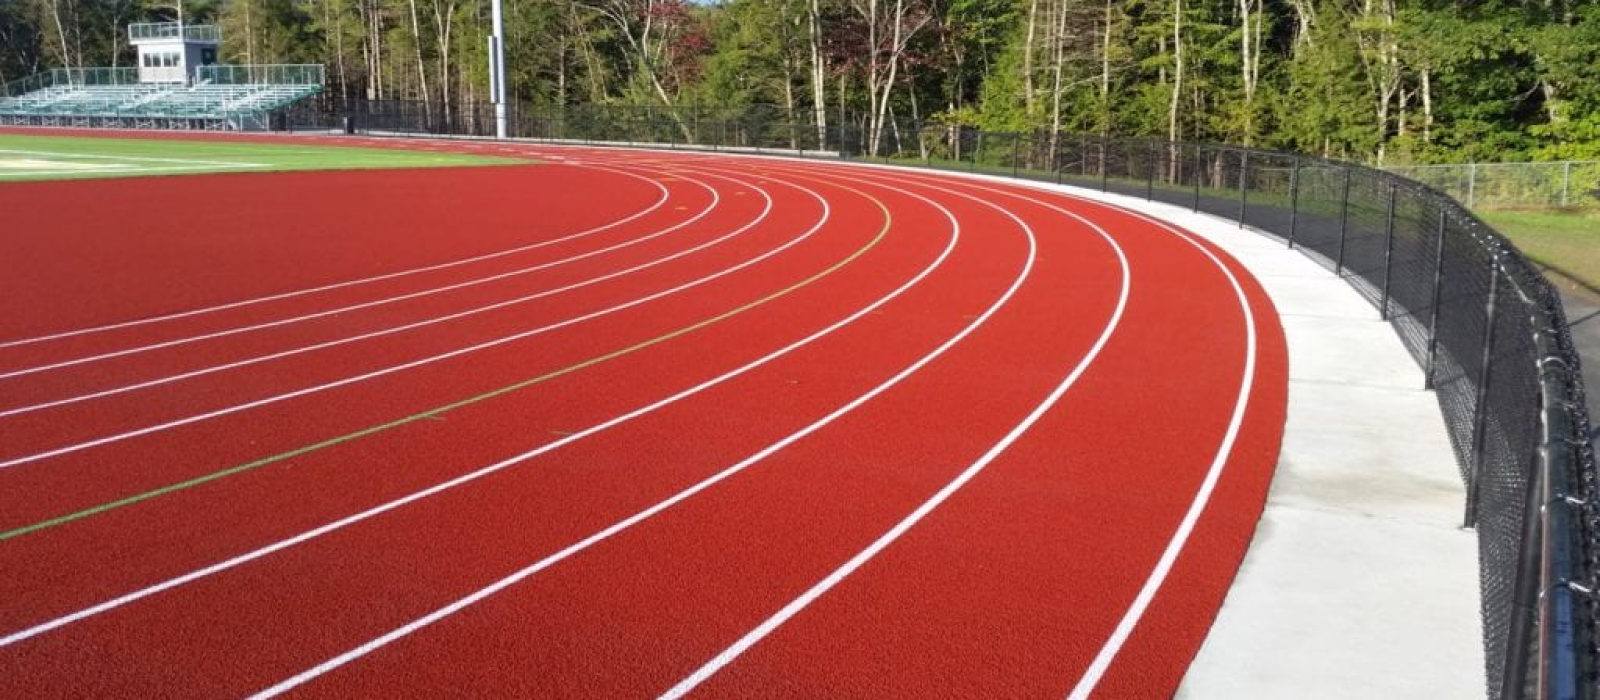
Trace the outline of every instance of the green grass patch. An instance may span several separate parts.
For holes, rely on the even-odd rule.
[[[532,160],[420,151],[332,146],[300,142],[276,144],[185,140],[130,139],[0,134],[0,181],[49,180],[212,173],[475,166],[529,164]]]
[[[1588,213],[1501,211],[1479,211],[1478,216],[1508,238],[1533,260],[1552,267],[1591,287],[1600,288],[1600,215]]]

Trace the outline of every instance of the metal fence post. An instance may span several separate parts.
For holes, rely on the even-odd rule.
[[[1392,266],[1397,188],[1395,183],[1391,180],[1388,184],[1388,192],[1386,216],[1384,270],[1380,308],[1380,318],[1385,321],[1389,320],[1389,305],[1392,270]]]
[[[1560,202],[1560,207],[1568,207],[1571,176],[1571,171],[1572,161],[1567,161],[1563,163],[1563,175]]]
[[[1467,197],[1467,205],[1468,209],[1475,209],[1475,193],[1477,176],[1477,162],[1469,164],[1469,177]]]
[[[1429,326],[1429,336],[1425,368],[1425,389],[1434,389],[1434,371],[1437,359],[1438,337],[1438,322],[1442,304],[1441,299],[1445,238],[1447,227],[1447,206],[1441,202],[1437,232]]]
[[[1063,165],[1061,154],[1060,132],[1052,132],[1051,141],[1051,155],[1052,163],[1055,173],[1055,181],[1058,185],[1062,183]]]
[[[1341,201],[1342,201],[1339,240],[1336,261],[1336,276],[1343,276],[1345,251],[1348,229],[1349,200],[1352,174],[1352,169],[1345,167]]]
[[[983,145],[983,141],[984,131],[975,131],[975,144],[972,150],[972,157],[969,168],[970,171],[976,171],[977,161]]]
[[[1291,172],[1290,191],[1290,219],[1287,234],[1287,244],[1290,249],[1294,249],[1298,215],[1299,185],[1299,176],[1301,164],[1301,160],[1297,155],[1293,161]]]
[[[1203,167],[1203,149],[1199,144],[1195,144],[1195,150],[1194,173],[1194,196],[1193,211],[1198,212],[1199,208],[1201,188],[1201,179]]]
[[[1463,527],[1474,527],[1477,521],[1477,506],[1479,498],[1479,485],[1483,468],[1487,423],[1487,402],[1489,398],[1489,383],[1492,379],[1492,364],[1495,335],[1494,331],[1498,312],[1497,303],[1499,280],[1498,251],[1491,255],[1489,267],[1491,278],[1486,305],[1485,326],[1483,338],[1483,348],[1479,370],[1473,421],[1472,452],[1472,467],[1467,485],[1467,495]]]
[[[1249,150],[1241,150],[1241,171],[1239,181],[1240,201],[1240,205],[1238,217],[1238,224],[1241,229],[1244,227],[1247,209],[1247,190],[1249,166]]]
[[[1100,137],[1099,152],[1099,164],[1101,179],[1102,192],[1107,192],[1109,189],[1109,171],[1107,154],[1108,144],[1108,138],[1103,135]]]
[[[1021,133],[1013,133],[1012,164],[1012,177],[1017,179],[1019,172],[1019,155],[1020,149]]]
[[[1147,159],[1147,201],[1153,201],[1153,192],[1157,166],[1158,145],[1153,139],[1149,143],[1149,153]]]

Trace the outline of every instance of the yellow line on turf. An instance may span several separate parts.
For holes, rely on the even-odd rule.
[[[260,459],[24,526],[0,532],[0,542],[121,508],[217,480],[427,419],[434,419],[447,412],[526,388],[651,347],[707,327],[765,304],[810,285],[846,266],[863,255],[884,239],[892,223],[892,213],[881,200],[857,189],[835,183],[828,184],[855,193],[874,203],[883,214],[884,220],[877,234],[863,246],[841,260],[805,279],[761,298],[659,336],[547,373],[425,411]],[[814,178],[792,175],[801,179],[820,181]]]

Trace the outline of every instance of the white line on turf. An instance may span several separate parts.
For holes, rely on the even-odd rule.
[[[747,364],[669,396],[524,453],[452,479],[212,565],[138,590],[67,615],[58,617],[0,638],[2,648],[255,560],[492,474],[680,401],[754,370],[837,330],[877,309],[917,284],[942,264],[956,243],[953,236],[945,251],[913,278],[879,299],[837,322]],[[825,198],[811,189],[791,183],[783,183],[814,196],[823,206],[822,216],[801,238],[806,238],[822,228],[831,219],[832,211]]]
[[[98,159],[118,161],[137,161],[208,166],[241,167],[268,167],[268,164],[245,162],[241,161],[220,161],[107,154],[92,154],[12,149],[0,149],[0,153],[44,156],[71,159],[75,158],[84,159]]]
[[[0,373],[2,380],[229,336],[288,325],[462,289],[507,279],[586,259],[653,240],[694,223],[711,213],[721,203],[720,195],[707,184],[688,178],[681,178],[709,191],[712,197],[705,208],[687,220],[643,236],[628,239],[620,243],[553,261],[459,282],[283,319],[169,340]],[[0,417],[120,392],[120,390],[95,394],[0,412]],[[141,388],[165,382],[159,381],[136,384],[131,388]],[[264,357],[268,359],[296,354],[288,352]],[[254,362],[248,361],[220,367],[230,368]],[[182,379],[207,372],[176,375]],[[356,339],[376,337],[379,333],[362,336]],[[331,346],[323,343],[309,349]],[[599,229],[593,229],[584,233],[593,233]]]
[[[248,169],[267,166],[248,164],[236,165],[157,166],[145,167],[140,166],[118,167],[109,166],[96,169],[61,169],[30,171],[12,171],[0,170],[0,179],[19,178],[25,176],[42,175],[65,176],[60,179],[80,179],[75,176],[92,176],[97,178],[109,175],[116,176],[156,172],[189,172],[201,170],[209,171],[224,168]]]
[[[328,291],[461,266],[562,243],[622,225],[652,213],[670,201],[670,192],[665,186],[641,176],[620,171],[612,171],[646,182],[658,189],[658,197],[652,204],[625,217],[582,231],[557,238],[447,262],[422,266],[374,276],[285,292],[179,312],[26,338],[0,342],[1,349],[185,318]]]
[[[733,266],[663,291],[657,292],[617,305],[562,321],[434,355],[333,381],[183,418],[80,442],[46,451],[0,461],[0,469],[10,468],[187,425],[349,385],[430,364],[563,328],[617,312],[703,284],[748,267],[791,247],[809,237],[809,233]],[[730,237],[755,227],[768,217],[772,209],[772,202],[768,196],[766,207],[757,218],[736,230]],[[728,178],[759,190],[748,183]]]
[[[981,326],[1010,300],[1032,272],[1036,255],[1036,243],[1031,229],[1018,219],[1011,217],[1020,224],[1029,243],[1027,256],[1011,285],[984,311],[959,331],[934,349],[886,380],[820,419],[684,490],[514,573],[390,632],[304,671],[252,696],[252,700],[263,700],[279,695],[359,658],[463,609],[630,528],[742,471],[788,446],[818,431],[895,386],[942,355]],[[880,187],[922,200],[942,212],[951,225],[951,240],[936,263],[947,257],[960,237],[960,222],[946,207],[926,197],[894,186],[873,182]],[[868,181],[833,174],[832,179],[863,183]],[[930,270],[925,270],[914,282]]]
[[[1119,326],[1125,311],[1131,287],[1131,273],[1124,251],[1106,230],[1085,217],[1056,206],[1044,205],[1083,223],[1100,235],[1117,257],[1121,277],[1117,302],[1103,329],[1089,350],[1071,369],[1061,382],[1016,425],[952,480],[867,546],[664,693],[660,697],[666,699],[678,698],[690,692],[841,582],[907,532],[973,479],[1021,437],[1059,401],[1098,357]],[[1005,214],[1029,231],[1030,243],[1033,237],[1030,228],[1016,214],[985,199],[930,184],[924,179],[916,180],[921,184],[982,203]]]

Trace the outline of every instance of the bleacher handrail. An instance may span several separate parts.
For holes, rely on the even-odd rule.
[[[130,43],[155,40],[174,39],[197,42],[220,43],[221,38],[220,29],[217,25],[186,25],[180,22],[161,22],[157,23],[140,23],[130,24],[128,28]]]
[[[223,85],[324,85],[326,76],[325,67],[321,64],[249,64],[245,65],[215,65],[197,67],[194,79],[196,83]]]

